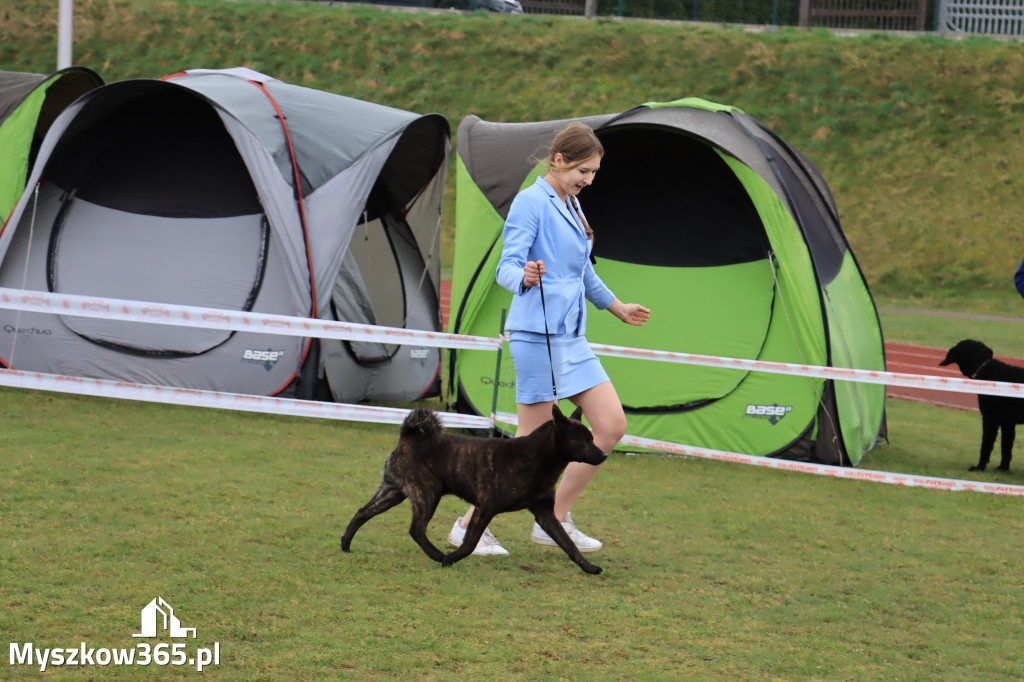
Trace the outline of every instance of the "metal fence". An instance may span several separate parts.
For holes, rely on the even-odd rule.
[[[799,25],[805,27],[846,28],[884,30],[925,31],[928,0],[801,0]]]
[[[585,4],[584,0],[520,0],[524,10],[524,12],[534,14],[548,14],[581,15],[585,15]]]
[[[1024,0],[940,0],[938,30],[943,31],[1005,35],[1015,35],[1024,36]]]
[[[590,0],[589,8],[586,0],[521,0],[526,13],[582,15],[602,14],[627,17],[758,24],[767,22],[766,7],[771,10],[771,24],[793,24],[806,28],[813,27],[845,29],[958,32],[997,35],[1024,36],[1024,0],[762,0],[673,0]],[[780,5],[785,11],[785,17],[779,16]]]

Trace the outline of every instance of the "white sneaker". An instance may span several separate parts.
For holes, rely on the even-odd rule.
[[[575,527],[570,512],[566,516],[566,520],[560,523],[566,531],[570,538],[581,552],[594,552],[600,550],[603,546],[602,542],[594,538],[588,536]],[[557,546],[557,544],[535,521],[530,537],[532,541],[538,544],[552,546]]]
[[[509,553],[496,539],[494,535],[486,528],[472,554],[479,555],[499,556],[508,555]],[[448,542],[457,547],[461,546],[465,537],[466,529],[461,526],[462,517],[458,517],[448,536]]]

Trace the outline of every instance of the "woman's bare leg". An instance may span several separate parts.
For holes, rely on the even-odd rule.
[[[625,434],[627,425],[625,415],[615,389],[610,382],[604,382],[569,399],[576,405],[583,408],[583,413],[590,424],[596,446],[608,454]],[[573,461],[567,467],[556,491],[555,512],[556,518],[563,522],[578,497],[597,471],[597,466]]]

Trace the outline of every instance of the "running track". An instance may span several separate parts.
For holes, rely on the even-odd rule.
[[[945,356],[946,350],[912,345],[893,343],[885,343],[887,370],[891,372],[955,377],[963,378],[956,366],[940,367],[939,364]],[[928,403],[948,408],[969,411],[977,411],[977,395],[894,386],[890,386],[885,390],[888,397]],[[441,304],[443,328],[447,329],[450,303],[450,281],[444,280],[442,284]],[[997,356],[1000,360],[1024,366],[1024,360]]]

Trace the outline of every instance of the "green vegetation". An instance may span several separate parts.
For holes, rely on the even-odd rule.
[[[247,66],[280,79],[414,111],[443,113],[455,128],[466,114],[498,121],[531,121],[622,111],[641,103],[697,96],[738,106],[773,128],[820,167],[836,195],[846,233],[879,302],[1017,313],[1021,305],[1010,280],[1024,253],[1024,232],[1018,227],[1024,211],[1024,46],[1019,42],[864,34],[853,38],[787,29],[763,34],[715,26],[556,17],[390,11],[376,7],[307,2],[269,3],[216,0],[76,0],[75,62],[97,69],[106,80],[163,76],[186,68]],[[57,3],[47,0],[23,0],[0,10],[0,69],[46,72],[54,70]],[[447,201],[444,246],[450,263],[454,201]]]
[[[975,338],[981,340],[994,349],[998,356],[1024,357],[1024,347],[1021,342],[1024,325],[1024,318],[996,316],[981,314],[951,313],[944,311],[917,311],[901,308],[881,308],[880,317],[886,341],[907,343],[945,349],[966,338]]]
[[[352,513],[375,491],[383,459],[394,443],[395,427],[256,415],[0,389],[4,413],[4,471],[0,488],[0,626],[4,641],[52,647],[135,647],[141,608],[159,594],[171,604],[184,626],[198,628],[187,649],[221,643],[221,664],[203,672],[218,679],[285,680],[343,679],[834,680],[839,679],[1016,680],[1023,676],[1024,594],[1019,588],[1019,553],[1024,534],[1019,498],[973,493],[954,493],[841,480],[689,458],[613,455],[574,512],[582,527],[607,542],[593,558],[606,572],[587,577],[559,551],[529,542],[529,513],[503,514],[491,526],[512,554],[507,558],[470,557],[448,570],[429,560],[408,536],[408,503],[373,520],[356,535],[351,554],[339,552],[338,539]],[[1021,484],[1023,473],[968,475],[980,431],[976,415],[892,400],[889,412],[890,443],[881,443],[864,462],[868,468]],[[51,667],[56,679],[190,678],[187,667]],[[463,504],[446,497],[428,533],[439,547]],[[35,678],[39,669],[3,662],[3,678]]]

